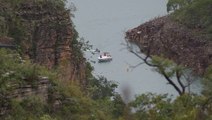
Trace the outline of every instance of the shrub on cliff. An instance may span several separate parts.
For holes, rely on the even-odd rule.
[[[44,67],[28,62],[23,62],[15,51],[0,49],[0,96],[0,103],[1,107],[0,110],[1,114],[0,119],[15,120],[30,119],[35,120],[44,119],[71,120],[69,119],[78,120],[98,119],[105,120],[109,120],[116,119],[122,115],[123,115],[123,110],[125,106],[119,95],[115,95],[114,88],[117,86],[113,83],[108,81],[104,78],[91,80],[89,84],[89,88],[81,88],[76,82],[72,81],[61,81],[60,76],[56,73],[49,71]],[[22,98],[10,97],[18,87],[21,91],[22,88],[19,86],[30,85],[35,89],[39,86],[36,86],[40,76],[45,76],[49,78],[50,84],[47,93],[48,93],[47,100],[43,100],[43,97],[36,95],[26,95]],[[111,99],[112,95],[115,98]],[[86,90],[88,91],[81,91]]]
[[[191,28],[197,28],[205,30],[203,32],[208,34],[212,34],[212,13],[211,15],[212,9],[212,1],[210,0],[169,0],[168,4],[167,5],[167,11],[174,10],[174,18],[178,21],[186,25]],[[174,9],[177,4],[178,8],[179,9]]]
[[[30,97],[32,96],[25,96],[25,97],[20,94],[20,90],[21,91],[26,88],[22,88],[22,86],[28,86],[29,89],[37,89],[38,85],[39,79],[42,76],[48,76],[51,74],[45,68],[38,65],[33,64],[29,62],[22,60],[18,53],[15,51],[3,49],[0,49],[0,67],[1,65],[0,72],[0,103],[1,107],[0,110],[1,114],[0,118],[11,118],[26,117],[20,113],[26,113],[26,111],[33,113],[33,111],[39,114],[38,110],[39,111],[42,112],[41,110],[44,106],[43,107],[44,102],[40,101],[39,97],[35,97],[36,99]],[[26,108],[31,109],[27,107],[32,107],[31,111],[24,108]],[[18,100],[23,98],[23,101]],[[32,114],[28,114],[29,117]],[[18,97],[18,96],[22,96],[23,97]],[[27,91],[24,91],[23,93]]]

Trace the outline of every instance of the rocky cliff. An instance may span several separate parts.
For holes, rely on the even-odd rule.
[[[12,87],[10,92],[3,98],[1,97],[2,102],[4,99],[4,103],[0,108],[0,116],[5,114],[9,112],[11,108],[10,107],[9,101],[11,101],[11,99],[15,99],[19,101],[21,101],[25,99],[30,96],[35,96],[37,97],[44,102],[47,102],[49,93],[48,92],[51,85],[48,79],[49,78],[44,77],[40,77],[39,80],[36,81],[36,85],[34,82],[34,86],[32,83],[29,83],[21,85],[15,84],[11,84]]]
[[[34,0],[24,0],[13,6],[8,3],[13,2],[18,2],[12,0],[8,2],[4,0],[0,0],[0,48],[4,48],[15,49],[19,52],[24,59],[29,59],[33,63],[39,64],[45,66],[49,69],[55,69],[61,73],[57,76],[62,82],[67,83],[66,81],[78,81],[82,87],[87,84],[86,75],[87,68],[86,63],[81,51],[81,46],[77,39],[77,33],[71,20],[71,12],[63,7],[65,6],[58,3],[54,3],[58,0],[42,0],[38,1]],[[21,84],[15,80],[26,81],[24,76],[29,73],[21,72],[21,78],[8,79],[8,80],[1,76],[1,83],[2,87],[4,85],[2,81],[6,81],[8,85],[10,89],[6,89],[6,92],[2,96],[2,90],[0,90],[1,94],[0,100],[1,102],[0,113],[0,117],[5,115],[11,111],[11,100],[15,99],[21,101],[22,101],[31,97],[34,96],[41,99],[43,103],[49,102],[50,99],[53,99],[53,108],[57,107],[62,102],[58,100],[59,93],[55,90],[52,94],[50,91],[53,81],[49,80],[46,76],[39,76],[42,74],[37,74],[40,78],[35,80],[36,85],[32,82],[32,78],[29,78],[29,82],[25,84]],[[15,71],[16,69],[14,70],[8,69],[1,71],[0,75],[3,75]],[[29,72],[31,71],[27,69]]]
[[[24,56],[30,58],[34,62],[39,64],[44,65],[50,69],[55,68],[61,68],[63,75],[64,79],[74,80],[78,79],[84,82],[85,76],[85,61],[81,53],[77,53],[77,49],[76,39],[77,33],[76,33],[72,22],[70,16],[70,11],[64,8],[64,6],[49,0],[37,1],[28,0],[20,3],[11,9],[12,7],[8,4],[6,2],[2,2],[2,7],[1,11],[3,12],[10,11],[7,16],[2,15],[0,20],[4,20],[5,24],[6,24],[15,23],[14,26],[8,24],[5,28],[9,28],[9,33],[7,37],[14,40],[16,44],[20,47]],[[21,29],[17,28],[18,25],[20,25]],[[5,39],[0,39],[3,43]],[[15,22],[7,22],[8,21],[15,21]],[[24,37],[18,37],[22,35]],[[14,35],[17,38],[13,38]]]
[[[151,47],[151,53],[149,54],[156,55],[162,55],[172,60],[178,64],[181,64],[187,67],[191,68],[195,71],[200,74],[203,74],[208,66],[212,64],[212,43],[207,37],[202,34],[200,34],[199,29],[190,29],[174,21],[168,16],[164,16],[164,17],[157,18],[143,24],[126,32],[126,39],[139,45],[145,51],[141,51],[145,53],[148,48]]]

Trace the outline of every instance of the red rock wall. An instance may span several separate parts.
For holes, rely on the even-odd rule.
[[[25,46],[25,51],[35,63],[38,63],[46,66],[50,69],[63,65],[67,75],[62,76],[65,78],[74,80],[81,79],[79,80],[85,79],[85,74],[84,76],[85,68],[85,60],[83,59],[80,61],[76,62],[76,56],[73,55],[74,50],[71,45],[74,38],[74,28],[70,16],[70,11],[68,10],[57,8],[52,7],[48,2],[43,4],[36,4],[32,2],[28,2],[30,3],[22,4],[18,11],[17,15],[21,17],[23,21],[28,32],[26,40],[21,44]]]

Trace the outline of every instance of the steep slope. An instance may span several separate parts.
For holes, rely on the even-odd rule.
[[[10,4],[2,0],[1,4],[1,18],[1,22],[5,26],[1,26],[1,28],[5,28],[5,32],[2,36],[12,39],[21,50],[21,52],[25,57],[29,57],[34,62],[39,64],[44,65],[50,69],[55,68],[61,68],[62,74],[63,72],[64,79],[76,80],[77,79],[84,81],[85,77],[85,70],[86,64],[81,52],[79,52],[80,47],[77,41],[77,33],[74,28],[73,24],[70,18],[70,11],[65,8],[63,2],[55,0],[51,1],[47,0],[36,1],[28,0],[22,0],[16,3],[17,5]]]
[[[204,73],[207,67],[212,64],[212,42],[205,36],[201,34],[200,33],[197,29],[190,29],[184,25],[181,24],[173,20],[168,16],[164,16],[164,17],[157,18],[141,25],[126,32],[126,37],[129,41],[137,43],[142,48],[144,48],[144,53],[150,46],[151,48],[151,54],[154,55],[163,55],[168,58],[171,59],[177,63],[185,66],[191,68],[200,74]]]

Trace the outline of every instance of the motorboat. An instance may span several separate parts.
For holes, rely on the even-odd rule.
[[[101,62],[107,62],[112,60],[112,57],[109,52],[105,52],[99,55],[101,56],[98,57],[98,61]]]

